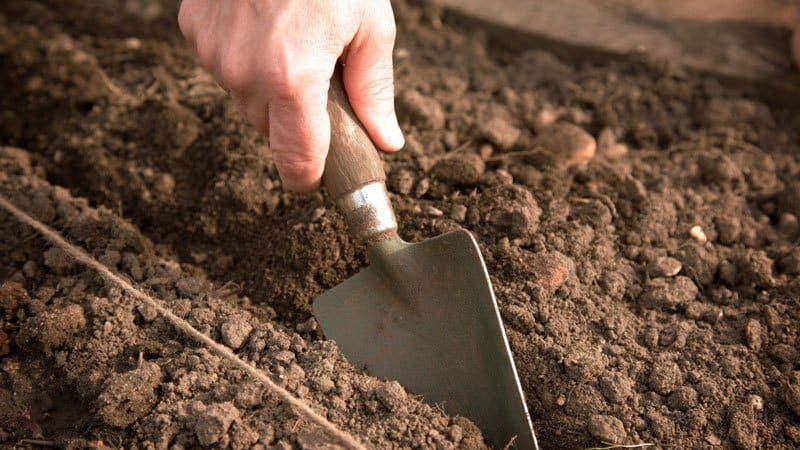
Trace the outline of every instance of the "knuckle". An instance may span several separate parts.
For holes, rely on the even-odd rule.
[[[241,56],[241,52],[233,50],[227,50],[221,57],[219,63],[219,73],[223,82],[230,90],[238,92],[247,92],[252,79],[251,70],[245,58]]]
[[[275,151],[274,162],[282,179],[295,189],[306,189],[315,185],[321,175],[321,163],[314,158],[309,156],[299,155],[297,153],[287,152]]]

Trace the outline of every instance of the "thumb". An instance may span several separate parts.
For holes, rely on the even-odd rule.
[[[343,82],[351,105],[358,119],[362,122],[370,136],[378,147],[387,151],[399,150],[404,144],[404,138],[396,116],[394,104],[394,85],[392,55],[395,33],[394,22],[390,15],[388,25],[373,25],[375,29],[382,27],[382,31],[373,31],[366,34],[367,38],[356,37],[350,45],[344,60]]]

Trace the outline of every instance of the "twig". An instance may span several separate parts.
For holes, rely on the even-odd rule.
[[[4,196],[0,195],[0,206],[8,211],[21,221],[36,229],[48,240],[60,247],[78,261],[95,270],[109,282],[116,285],[133,297],[149,305],[176,327],[195,340],[205,345],[214,352],[262,383],[286,403],[299,410],[349,448],[364,449],[363,445],[350,435],[340,430],[333,424],[315,411],[308,405],[274,382],[265,374],[252,365],[239,358],[231,349],[218,343],[192,326],[165,307],[161,303],[107,268],[82,249],[69,243],[56,231],[20,210],[7,200]]]

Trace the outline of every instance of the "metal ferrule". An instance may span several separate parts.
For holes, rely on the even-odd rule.
[[[351,237],[356,240],[368,243],[373,243],[397,237],[397,223],[384,181],[377,181],[365,185],[352,192],[341,196],[336,203],[347,224]]]

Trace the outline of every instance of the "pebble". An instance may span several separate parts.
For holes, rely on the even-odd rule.
[[[430,178],[424,178],[420,180],[415,189],[414,192],[415,197],[420,198],[426,194],[430,188]]]
[[[785,212],[780,215],[778,224],[778,228],[780,232],[787,236],[792,237],[797,234],[799,228],[798,219],[793,213]]]
[[[756,352],[760,351],[762,344],[762,329],[761,325],[759,321],[755,319],[750,319],[747,324],[745,328],[745,336],[748,348],[753,351]]]
[[[553,125],[558,120],[558,114],[554,107],[548,103],[544,103],[541,107],[534,115],[532,124],[534,129],[539,132]]]
[[[223,343],[229,347],[235,350],[240,348],[248,337],[253,328],[245,318],[240,316],[236,316],[229,319],[222,324],[220,331]]]
[[[431,217],[441,217],[444,213],[443,211],[433,206],[425,206],[423,209],[424,214]]]
[[[653,277],[672,277],[678,274],[682,268],[681,262],[674,258],[670,257],[658,257],[648,265],[646,269],[649,275]]]
[[[613,161],[619,160],[625,158],[629,153],[629,149],[627,145],[621,143],[617,143],[601,151],[600,153],[606,160]]]
[[[37,268],[37,264],[33,261],[26,261],[23,265],[22,271],[24,276],[27,278],[32,278],[35,276]]]
[[[399,407],[406,399],[407,395],[403,387],[396,381],[389,381],[381,384],[374,392],[377,399],[384,407],[391,411]]]
[[[569,167],[590,161],[595,155],[597,147],[597,143],[593,136],[580,127],[569,123],[558,123],[543,131],[535,140],[536,145],[544,148],[549,154],[548,160],[554,165],[561,167]]]
[[[456,204],[452,206],[450,213],[450,218],[455,221],[460,223],[465,221],[468,209],[465,205],[460,204]]]
[[[692,227],[689,231],[689,236],[701,243],[705,243],[708,239],[702,227],[698,225]]]

